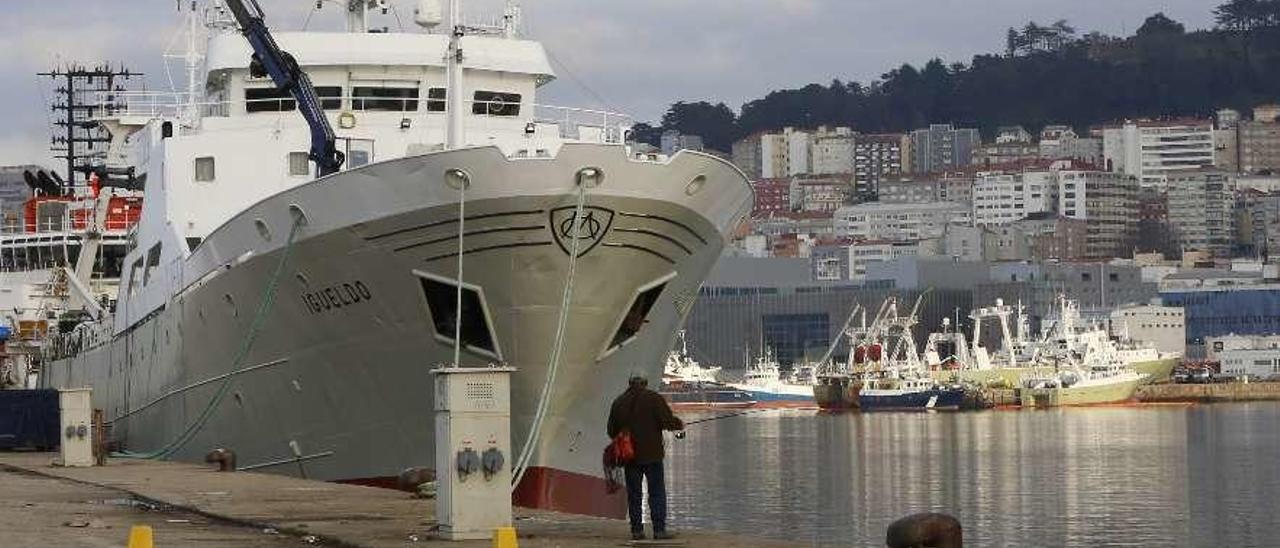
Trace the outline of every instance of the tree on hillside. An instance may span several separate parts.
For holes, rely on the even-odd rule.
[[[691,103],[679,102],[672,105],[662,118],[661,125],[666,130],[675,130],[683,134],[702,136],[707,147],[721,151],[729,151],[733,142],[737,137],[736,132],[737,119],[734,112],[723,103],[712,104],[705,101]]]
[[[1136,32],[1136,37],[1141,37],[1169,35],[1178,35],[1185,34],[1185,26],[1179,22],[1175,21],[1168,17],[1162,12],[1158,12],[1145,20],[1143,24]]]
[[[1220,28],[1235,31],[1249,31],[1257,28],[1274,27],[1280,26],[1280,0],[1233,0],[1221,5],[1214,10],[1215,21]]]
[[[655,127],[648,123],[640,122],[631,127],[629,138],[632,142],[645,143],[656,147],[660,146],[661,136],[663,128],[659,127]]]

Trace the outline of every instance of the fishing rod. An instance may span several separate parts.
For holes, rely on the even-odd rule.
[[[684,423],[685,429],[692,425],[725,419],[760,413],[772,411],[776,411],[778,409],[764,408],[759,409],[751,409],[744,411],[700,419]],[[684,439],[686,434],[685,430],[680,430],[675,433],[676,439]]]

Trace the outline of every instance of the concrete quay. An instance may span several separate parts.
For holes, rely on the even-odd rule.
[[[1252,382],[1246,383],[1180,384],[1157,384],[1140,386],[1136,396],[1140,402],[1182,402],[1203,403],[1257,401],[1280,401],[1280,382]]]
[[[154,527],[157,547],[200,544],[223,546],[296,546],[301,542],[326,546],[377,547],[433,546],[491,547],[492,541],[449,542],[433,538],[435,501],[417,499],[398,491],[247,472],[220,473],[207,466],[183,463],[114,459],[104,467],[68,468],[52,467],[53,453],[0,453],[0,530],[6,531],[2,544],[18,546],[124,546],[131,524],[145,524]],[[515,522],[521,548],[570,548],[626,545],[629,538],[627,522],[517,508]],[[679,515],[671,520],[684,546],[711,547],[747,546],[781,548],[803,544],[679,529]]]

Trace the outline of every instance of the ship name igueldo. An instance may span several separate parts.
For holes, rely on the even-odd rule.
[[[372,300],[372,293],[365,283],[357,280],[353,282],[337,284],[312,292],[305,292],[300,295],[310,312],[316,314],[346,307]]]

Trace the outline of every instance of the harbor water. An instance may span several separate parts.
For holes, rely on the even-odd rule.
[[[1280,491],[1280,402],[1230,404],[1080,408],[1020,412],[836,414],[796,411],[760,412],[692,425],[684,440],[672,440],[668,448],[668,486],[676,526],[711,529],[800,541],[817,546],[883,547],[885,529],[893,520],[915,512],[935,511],[953,514],[964,523],[966,546],[1055,546],[1270,547],[1280,544],[1280,514],[1274,511],[1274,494]]]

